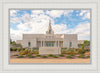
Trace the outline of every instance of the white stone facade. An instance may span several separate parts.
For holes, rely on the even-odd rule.
[[[30,47],[28,48],[42,47],[53,47],[68,48],[78,48],[78,42],[77,44],[78,39],[77,38],[77,34],[54,34],[54,32],[51,27],[51,22],[49,22],[49,26],[47,32],[46,30],[46,34],[23,34],[23,38],[21,43],[23,47],[23,48]]]

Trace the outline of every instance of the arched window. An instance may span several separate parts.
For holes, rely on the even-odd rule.
[[[30,41],[29,43],[28,41],[28,47],[32,46],[31,45]]]

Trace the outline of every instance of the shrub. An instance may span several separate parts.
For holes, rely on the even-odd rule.
[[[69,55],[72,56],[74,56],[74,54]]]
[[[65,56],[61,54],[61,55],[58,56],[64,57]]]
[[[65,58],[72,58],[72,56],[68,56]]]
[[[30,58],[34,58],[35,56],[30,55],[26,55]]]
[[[47,58],[47,56],[40,56],[43,58]]]
[[[52,57],[54,55],[50,54],[48,56]]]
[[[87,55],[89,56],[87,56],[85,57],[90,58],[90,55]]]
[[[39,52],[38,51],[34,51],[33,54],[39,54]]]
[[[28,50],[24,50],[20,52],[19,55],[23,55],[28,54]]]
[[[84,54],[85,52],[85,50],[83,49],[79,49],[78,52],[80,54]]]
[[[17,51],[17,48],[16,48],[14,49],[13,50],[13,51]]]
[[[55,54],[53,57],[54,58],[58,58]]]
[[[84,58],[84,55],[82,53],[79,57],[78,55],[78,58]]]
[[[10,51],[13,51],[12,47],[11,49],[10,47]]]
[[[24,58],[24,56],[20,55],[16,58]]]
[[[72,51],[68,51],[68,52],[65,53],[67,54],[71,54],[72,55],[73,54],[74,55],[78,53]]]
[[[16,54],[14,55],[12,56],[19,56]]]
[[[37,55],[35,56],[40,57],[42,55]]]
[[[21,48],[16,49],[18,50],[19,53],[21,50]]]

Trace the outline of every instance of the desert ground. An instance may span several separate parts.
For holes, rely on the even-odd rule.
[[[90,63],[90,58],[88,59],[23,59],[25,58],[17,59],[11,58],[10,61],[10,63]]]
[[[10,63],[90,63],[90,58],[79,58],[75,57],[70,59],[65,57],[53,58],[52,57],[46,58],[37,57],[33,58],[23,57],[25,58],[17,58],[16,56],[12,56],[19,53],[17,52],[11,52],[10,55]],[[45,56],[47,56],[46,54]]]

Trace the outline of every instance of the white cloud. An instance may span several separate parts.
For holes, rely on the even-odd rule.
[[[81,10],[80,16],[81,16],[88,11],[86,10]]]
[[[81,10],[80,16],[83,16],[83,19],[90,19],[90,10]],[[84,15],[84,16],[83,16]]]
[[[22,40],[22,37],[23,31],[19,30],[15,30],[11,28],[10,29],[10,38],[14,41],[18,40]]]
[[[13,23],[21,23],[21,18],[19,17],[20,18],[17,17],[13,17],[15,18],[10,18],[10,22]]]
[[[65,24],[55,24],[57,25],[52,25],[52,27],[54,31],[54,33],[59,34],[66,34],[67,32],[67,25]]]
[[[88,12],[84,15],[83,19],[90,19],[90,12]]]
[[[40,9],[40,11],[36,10],[38,11],[33,10],[31,15],[27,13],[26,13],[20,18],[16,18],[16,17],[10,21],[14,23],[16,22],[20,22],[19,23],[17,26],[18,30],[15,30],[11,28],[10,30],[11,38],[14,40],[21,40],[22,38],[22,34],[25,34],[23,33],[28,34],[45,34],[46,30],[48,29],[49,21],[49,16],[45,15],[45,12],[41,11]],[[71,29],[67,29],[67,25],[65,24],[54,24],[54,19],[51,18],[52,27],[54,31],[54,33],[58,34],[62,34],[69,33],[69,32],[73,34],[78,34],[78,38],[81,39],[86,39],[88,38],[84,38],[89,35],[90,35],[90,24],[88,23],[84,23],[78,24],[75,28]],[[55,18],[58,17],[59,17],[63,14],[67,15],[69,13],[73,11],[69,11],[65,10],[66,11],[58,10],[56,15],[55,9],[54,11],[49,11],[49,15]],[[21,21],[22,20],[26,23],[22,23]],[[53,12],[54,14],[51,13]]]
[[[32,19],[30,14],[27,13],[22,16],[22,20],[25,22],[30,22],[31,20]]]
[[[10,10],[10,16],[17,16],[14,14],[16,14],[18,10]]]
[[[52,10],[50,11],[46,11],[46,14],[50,15],[51,17],[55,18],[59,17],[64,14],[65,15],[67,15],[71,12],[73,12],[73,10]]]
[[[50,15],[50,16],[54,18],[59,17],[65,12],[62,10],[53,10],[45,12]]]
[[[78,24],[75,28],[69,30],[70,33],[74,34],[78,34],[78,39],[81,40],[79,39],[83,40],[82,39],[84,40],[88,40],[90,38],[85,38],[85,37],[90,35],[90,23],[86,22],[87,23],[82,23]],[[85,39],[83,39],[83,38],[84,38]]]
[[[44,11],[42,10],[32,10],[32,14],[36,15],[39,14],[44,14]]]

